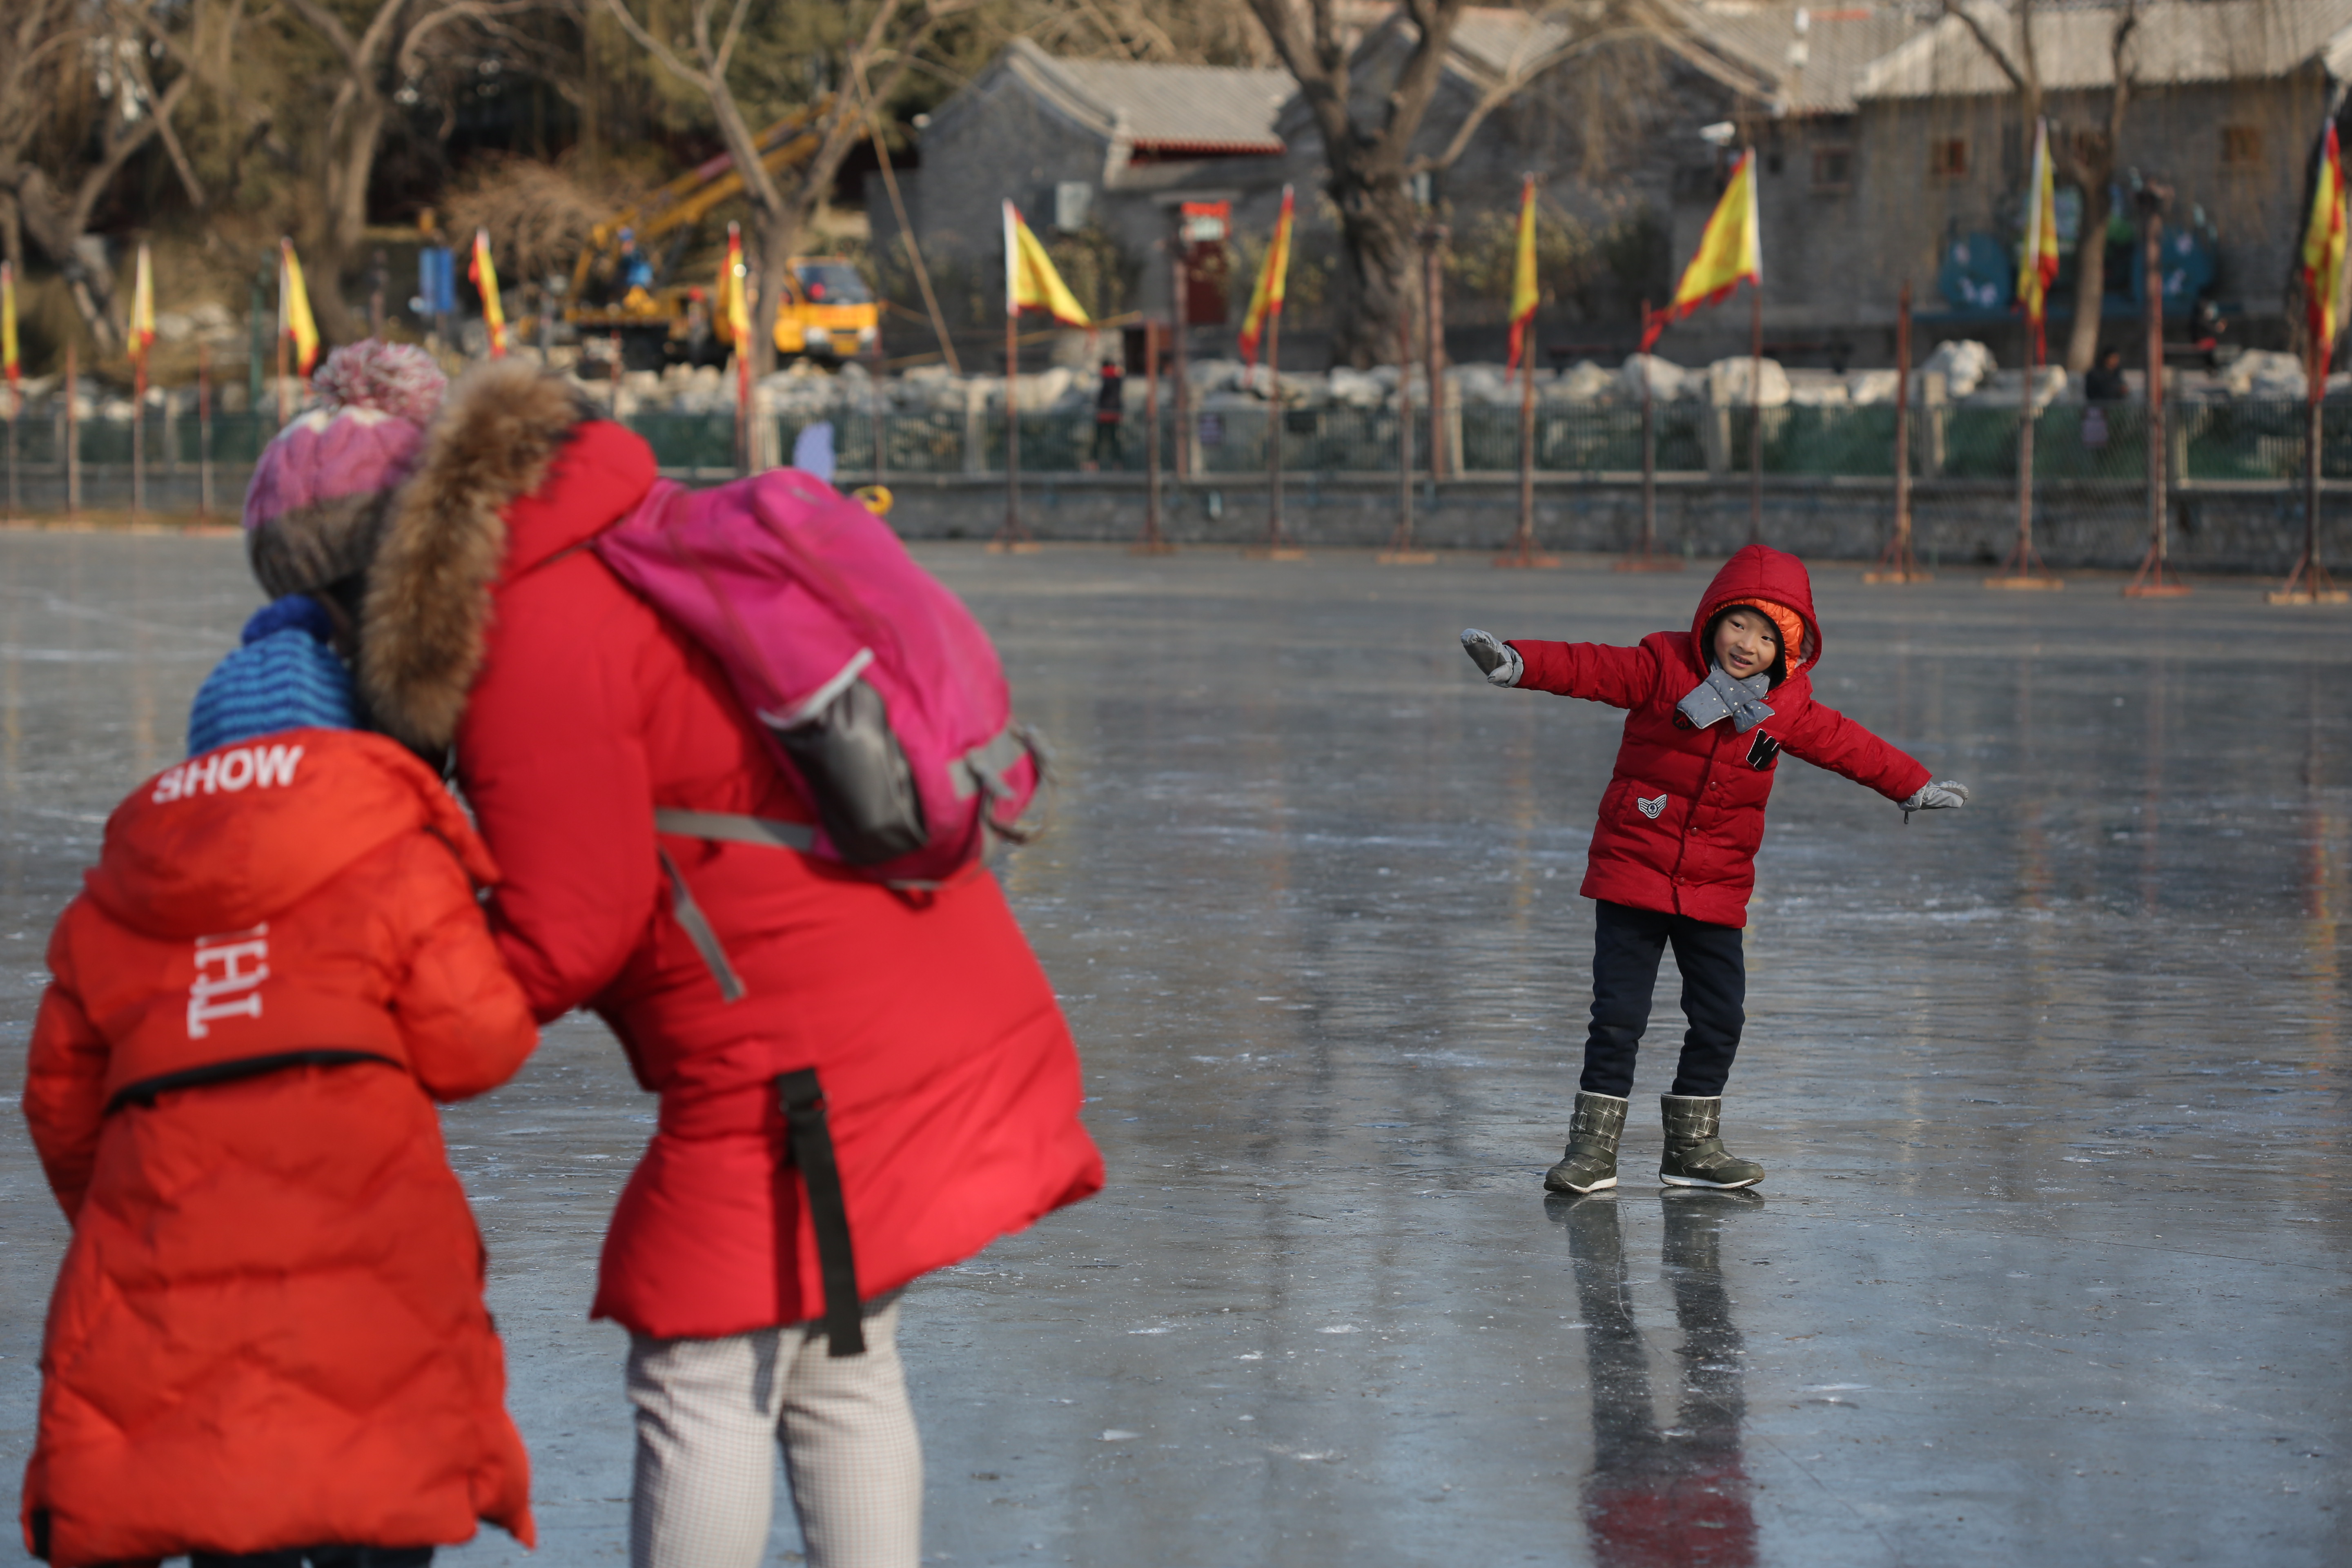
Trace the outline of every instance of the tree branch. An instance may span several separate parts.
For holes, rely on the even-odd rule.
[[[1988,30],[1962,0],[1941,0],[1942,15],[1960,21],[1985,54],[2010,80],[2021,96],[2032,98],[2037,96],[2019,65],[2012,61],[2007,50],[1992,37]]]
[[[605,7],[625,32],[664,68],[686,83],[709,91],[710,79],[701,71],[688,66],[638,22],[623,0],[605,0]]]

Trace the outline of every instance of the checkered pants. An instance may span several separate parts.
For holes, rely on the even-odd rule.
[[[894,1300],[866,1318],[864,1355],[831,1358],[821,1321],[713,1339],[633,1339],[626,1372],[637,1436],[632,1515],[632,1568],[758,1568],[765,1557],[773,1508],[773,1448],[780,1445],[811,1568],[915,1568],[919,1562],[923,1461],[896,1342],[898,1303]]]

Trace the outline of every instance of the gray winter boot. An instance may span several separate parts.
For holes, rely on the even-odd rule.
[[[1629,1104],[1625,1098],[1580,1091],[1575,1101],[1570,1138],[1563,1159],[1548,1171],[1543,1183],[1547,1190],[1580,1194],[1617,1186],[1617,1152]]]
[[[1762,1165],[1734,1156],[1726,1150],[1719,1134],[1722,1097],[1690,1097],[1667,1094],[1661,1097],[1664,1132],[1664,1145],[1659,1180],[1665,1185],[1742,1189],[1759,1184],[1766,1174]]]

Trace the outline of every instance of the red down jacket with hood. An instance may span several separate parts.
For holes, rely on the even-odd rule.
[[[658,1130],[619,1200],[605,1245],[593,1313],[654,1338],[717,1337],[820,1316],[824,1305],[813,1230],[786,1150],[772,1079],[786,1070],[817,1068],[838,1160],[863,1298],[898,1288],[1099,1188],[1102,1163],[1081,1124],[1079,1061],[1051,989],[992,875],[976,867],[936,893],[903,893],[788,850],[656,834],[656,807],[811,821],[714,662],[616,578],[586,545],[633,510],[656,477],[651,452],[635,434],[584,416],[562,384],[518,366],[490,365],[453,388],[374,558],[362,632],[361,679],[379,722],[417,744],[454,742],[459,780],[505,875],[492,911],[499,942],[541,1020],[592,1005],[618,1035],[641,1085],[660,1094]],[[730,1005],[677,919],[657,851],[671,856],[749,990]]]
[[[446,1162],[433,1101],[480,1094],[511,1076],[537,1039],[523,997],[499,958],[473,892],[497,870],[433,772],[385,737],[298,729],[214,750],[143,784],[109,820],[101,859],[57,926],[27,1069],[24,1110],[51,1186],[74,1227],[47,1320],[38,1435],[22,1493],[27,1541],[60,1568],[338,1543],[402,1547],[463,1542],[484,1517],[531,1542],[527,1458],[505,1410],[503,1354],[483,1300],[484,1252],[463,1191]]]
[[[1753,543],[1732,555],[1708,586],[1687,631],[1654,632],[1635,647],[1520,640],[1512,642],[1525,666],[1519,687],[1596,700],[1628,710],[1612,776],[1602,796],[1581,891],[1584,897],[1743,928],[1779,751],[1848,777],[1899,803],[1930,780],[1930,771],[1854,721],[1812,700],[1810,673],[1821,658],[1822,638],[1804,564],[1794,555]],[[1706,678],[1711,659],[1703,643],[1708,624],[1726,605],[1748,597],[1769,600],[1797,613],[1808,631],[1804,648],[1783,651],[1787,672],[1766,699],[1774,716],[1740,735],[1727,718],[1701,730],[1678,712],[1676,704]]]

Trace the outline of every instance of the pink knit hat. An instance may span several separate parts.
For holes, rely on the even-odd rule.
[[[251,565],[271,597],[316,591],[366,570],[392,496],[412,469],[446,386],[446,378],[428,354],[415,347],[371,340],[336,349],[313,376],[313,388],[324,401],[284,428],[262,453],[249,485],[243,513]]]

